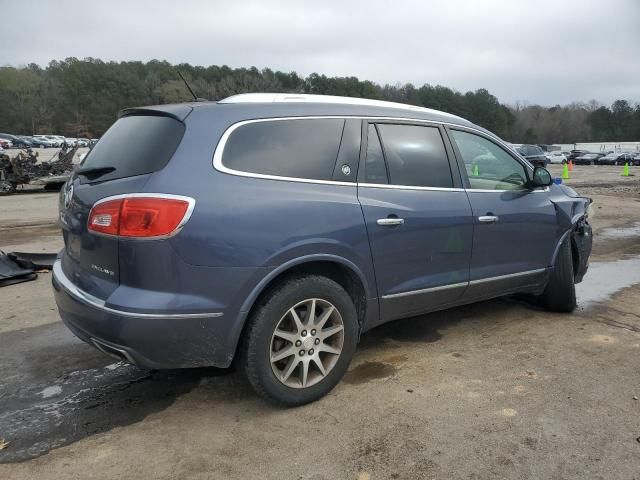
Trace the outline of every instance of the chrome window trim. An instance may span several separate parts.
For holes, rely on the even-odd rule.
[[[533,193],[543,193],[549,191],[549,187],[545,187],[544,189],[540,189],[526,190],[528,189],[520,190],[515,189],[513,190],[502,190],[480,189],[466,189],[467,192],[480,193],[496,193],[513,192],[518,193],[516,192]]]
[[[223,152],[229,137],[235,130],[245,125],[255,123],[275,121],[298,120],[337,119],[359,118],[360,117],[338,116],[308,116],[304,117],[286,117],[266,118],[246,120],[235,123],[228,127],[222,135],[214,152],[213,161],[214,168],[220,172],[243,177],[294,182],[316,184],[333,185],[350,186],[354,187],[358,184],[355,182],[349,182],[291,177],[240,171],[228,167],[223,164],[222,159]]]
[[[493,138],[491,139],[498,143],[500,147],[505,148],[508,152],[518,163],[523,164],[524,167],[532,171],[534,167],[531,163],[510,144],[504,141],[498,137],[483,131],[465,126],[446,123],[448,126],[463,130],[466,129],[474,133],[479,133],[485,136]]]
[[[240,171],[225,166],[222,161],[223,152],[229,137],[235,130],[245,125],[253,123],[292,120],[345,119],[351,119],[373,121],[395,121],[430,125],[445,125],[469,130],[487,137],[487,132],[475,128],[442,121],[408,118],[402,117],[347,115],[317,115],[315,116],[292,116],[250,119],[237,122],[229,126],[223,133],[215,149],[212,162],[215,169],[223,173],[242,177],[326,185],[350,186],[352,187],[359,186],[377,188],[387,188],[408,190],[459,191],[465,191],[464,188],[453,188],[427,187],[403,185],[375,184],[356,182],[346,182],[281,176]],[[513,190],[485,190],[489,192],[505,192]],[[497,136],[494,140],[507,147]],[[466,191],[475,191],[467,188]]]
[[[189,220],[195,208],[195,199],[191,197],[181,195],[161,193],[129,193],[110,196],[101,199],[95,202],[90,210],[101,204],[109,201],[127,198],[158,198],[180,200],[188,202],[188,207],[183,218],[174,231],[166,235],[162,235],[150,237],[136,237],[113,235],[93,231],[89,229],[88,221],[91,216],[91,210],[87,220],[87,230],[90,234],[127,240],[142,241],[164,239],[170,238],[178,234]]]
[[[479,284],[531,275],[542,273],[548,270],[548,268],[537,269],[492,277],[488,277],[470,281],[444,285],[423,289],[413,290],[397,293],[385,295],[381,297],[383,300],[387,300],[397,298],[414,295],[464,287]]]
[[[459,192],[463,192],[466,191],[462,188],[444,187],[431,187],[413,186],[395,185],[385,184],[363,183],[357,183],[358,187],[376,188],[393,189],[409,190],[430,191],[436,191]]]
[[[133,318],[154,319],[205,318],[211,318],[224,316],[222,312],[195,313],[173,314],[163,314],[141,313],[130,312],[111,308],[106,306],[106,302],[84,291],[72,283],[64,273],[61,264],[61,260],[55,260],[53,268],[53,276],[55,280],[69,295],[82,302],[88,305],[106,312]]]

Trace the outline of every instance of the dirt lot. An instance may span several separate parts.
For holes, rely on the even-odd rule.
[[[0,453],[0,479],[109,478],[199,479],[244,478],[294,479],[545,478],[640,479],[640,192],[640,168],[631,168],[639,177],[620,178],[620,167],[576,167],[568,184],[594,198],[595,243],[590,272],[578,291],[580,308],[572,315],[549,314],[517,298],[500,299],[387,324],[365,335],[346,378],[329,396],[314,404],[290,410],[272,407],[256,397],[238,372],[207,369],[150,373],[115,361],[74,338],[57,319],[48,274],[41,274],[38,281],[0,288],[0,437],[9,443]],[[0,248],[7,250],[54,251],[62,246],[55,226],[57,195],[44,193],[26,193],[0,199]]]

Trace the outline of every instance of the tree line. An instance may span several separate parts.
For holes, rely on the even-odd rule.
[[[316,73],[303,77],[295,73],[253,68],[230,68],[226,66],[194,66],[187,64],[173,65],[165,61],[106,62],[92,58],[68,58],[61,61],[52,61],[44,68],[36,64],[20,67],[0,67],[0,132],[21,134],[60,134],[76,137],[98,137],[112,124],[121,109],[134,106],[191,101],[192,97],[177,73],[177,69],[186,77],[197,96],[214,101],[234,94],[252,92],[289,92],[349,96],[392,101],[433,108],[464,117],[514,143],[538,143],[542,144],[599,141],[640,141],[640,104],[618,99],[610,106],[604,106],[595,101],[550,107],[524,104],[508,105],[500,103],[496,97],[484,88],[463,93],[443,86],[426,84],[418,87],[411,84],[382,85],[353,77],[330,77]]]

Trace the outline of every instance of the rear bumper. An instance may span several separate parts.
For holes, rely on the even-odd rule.
[[[52,279],[55,298],[61,318],[67,327],[82,340],[110,355],[145,368],[155,369],[180,368],[206,366],[227,367],[232,361],[235,349],[235,318],[226,318],[222,312],[193,313],[141,313],[119,310],[77,288],[65,275],[59,260],[54,264]]]

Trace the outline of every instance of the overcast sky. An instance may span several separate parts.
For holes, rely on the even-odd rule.
[[[441,84],[462,91],[486,88],[504,102],[524,101],[549,105],[594,99],[607,104],[619,97],[640,102],[640,0],[524,0],[350,1],[346,0],[282,1],[172,1],[0,0],[3,20],[0,27],[0,65],[23,65],[33,62],[45,65],[52,59],[95,57],[105,60],[136,60],[165,59],[173,63],[211,64],[296,71],[303,76],[316,71],[332,76],[355,76],[381,83]]]

